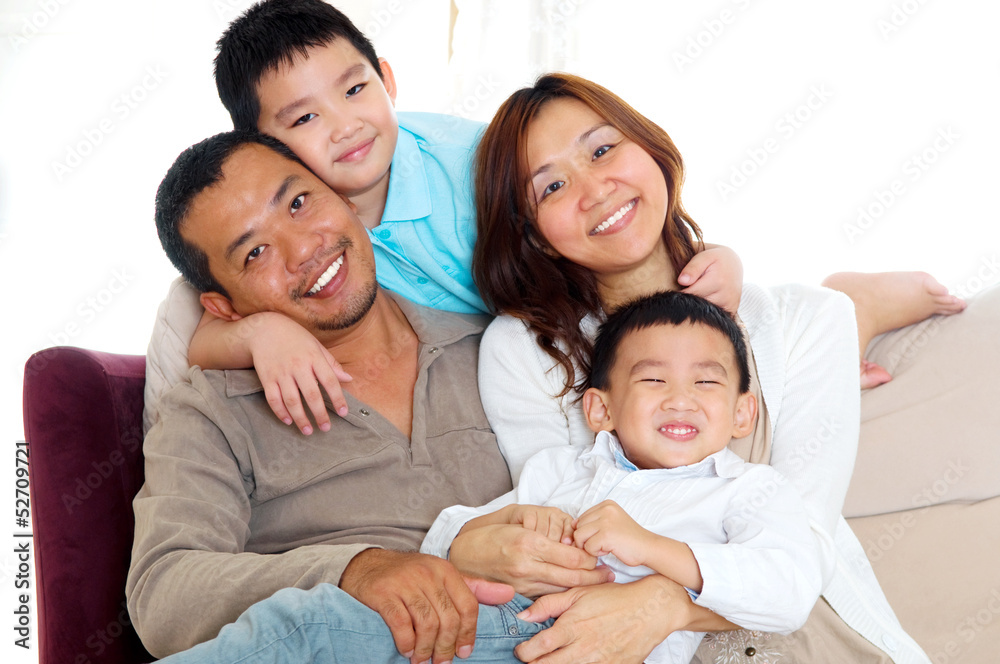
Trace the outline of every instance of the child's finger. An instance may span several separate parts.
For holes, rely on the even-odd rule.
[[[293,424],[293,419],[285,407],[282,398],[280,390],[276,382],[268,381],[262,381],[267,402],[278,419],[288,425]]]
[[[303,398],[305,405],[312,414],[318,428],[323,431],[329,431],[330,427],[330,421],[325,402],[314,374],[310,371],[308,374],[296,378],[296,385]]]
[[[352,376],[348,373],[336,359],[324,348],[327,354],[327,357],[334,374],[339,382],[349,382],[353,380]]]
[[[312,426],[304,410],[298,387],[294,380],[289,376],[284,376],[280,378],[278,383],[281,394],[281,399],[285,407],[296,425],[303,434],[308,435],[312,433]]]

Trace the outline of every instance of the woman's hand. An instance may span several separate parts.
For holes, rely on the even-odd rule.
[[[613,579],[612,571],[598,564],[597,558],[574,546],[550,540],[547,536],[519,525],[488,525],[460,533],[452,543],[448,559],[464,574],[509,584],[519,593],[528,597],[535,597],[576,587],[607,583]]]
[[[628,584],[607,584],[578,588],[542,597],[517,617],[536,623],[557,616],[555,624],[515,648],[515,655],[523,661],[544,664],[581,664],[588,663],[641,664],[653,649],[673,632],[686,627],[691,621],[691,609],[695,608],[684,588],[662,576],[652,575]]]
[[[743,276],[742,262],[737,254],[730,248],[719,245],[706,245],[705,249],[694,256],[678,276],[677,280],[683,291],[706,299],[734,314],[737,312],[742,294]]]

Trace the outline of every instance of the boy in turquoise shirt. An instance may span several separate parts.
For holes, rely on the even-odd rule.
[[[237,129],[259,130],[285,142],[313,172],[353,205],[373,240],[379,283],[422,305],[464,313],[487,312],[470,275],[476,231],[471,160],[484,125],[452,116],[395,112],[396,82],[389,63],[377,57],[369,40],[339,11],[320,0],[264,0],[249,9],[230,25],[219,41],[214,71],[219,94]],[[176,281],[159,314],[147,354],[145,426],[154,424],[160,394],[171,385],[185,379],[189,364],[211,369],[255,367],[277,417],[308,435],[314,430],[307,409],[320,429],[329,430],[329,416],[320,387],[327,392],[336,413],[346,415],[347,407],[340,384],[352,379],[314,337],[287,318],[269,312],[242,318],[234,312],[205,312],[206,301],[190,286]],[[698,282],[694,291],[733,311],[738,305],[743,271],[737,256],[728,249],[714,248],[697,255],[679,279],[687,285]],[[238,248],[242,277],[252,279],[260,262],[271,260],[266,238],[253,237]],[[303,296],[325,295],[337,286],[335,265],[314,284],[301,284]]]

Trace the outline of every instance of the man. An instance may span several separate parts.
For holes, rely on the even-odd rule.
[[[274,417],[254,371],[190,371],[190,383],[177,386],[161,404],[161,419],[145,440],[146,482],[135,500],[136,532],[127,590],[129,610],[139,635],[151,653],[161,657],[210,639],[252,605],[283,588],[339,587],[343,592],[379,613],[388,625],[397,649],[416,663],[469,655],[476,635],[478,599],[496,604],[511,599],[511,588],[462,577],[448,561],[416,553],[430,523],[446,505],[483,503],[511,488],[509,475],[479,402],[475,370],[483,319],[425,309],[377,287],[373,255],[365,229],[347,203],[318,179],[279,141],[259,134],[232,132],[210,138],[182,153],[164,180],[157,195],[157,226],[167,255],[199,290],[206,310],[232,321],[256,312],[280,312],[311,331],[351,375],[346,418],[332,418],[332,428],[306,436]],[[606,580],[589,555],[579,552],[580,583]]]

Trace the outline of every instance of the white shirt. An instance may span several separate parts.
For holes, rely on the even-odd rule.
[[[745,284],[738,314],[746,326],[772,428],[771,466],[790,481],[802,499],[823,557],[824,597],[848,625],[900,663],[930,663],[929,658],[903,630],[883,594],[860,543],[840,514],[853,468],[860,428],[860,399],[857,331],[852,302],[844,294],[817,287],[796,284],[767,289]],[[586,446],[594,442],[574,393],[555,398],[562,389],[564,372],[537,344],[534,334],[519,319],[501,315],[488,327],[481,344],[479,384],[483,406],[510,468],[515,486],[526,458],[548,447]],[[583,327],[590,334],[596,330],[597,320],[584,320]]]
[[[821,592],[821,559],[801,501],[789,482],[769,466],[746,463],[727,448],[695,464],[671,469],[639,470],[626,458],[615,436],[602,431],[591,448],[549,448],[532,457],[525,465],[517,488],[480,508],[457,506],[446,509],[433,523],[420,551],[445,557],[453,539],[468,520],[512,504],[531,504],[558,507],[574,517],[605,500],[613,500],[646,530],[687,543],[697,559],[704,586],[694,601],[746,628],[788,634],[804,624]],[[671,634],[645,661],[658,664],[686,664],[693,656],[704,634],[684,631]],[[631,567],[611,555],[601,558],[614,572],[616,582],[630,582],[654,572],[647,567]]]

